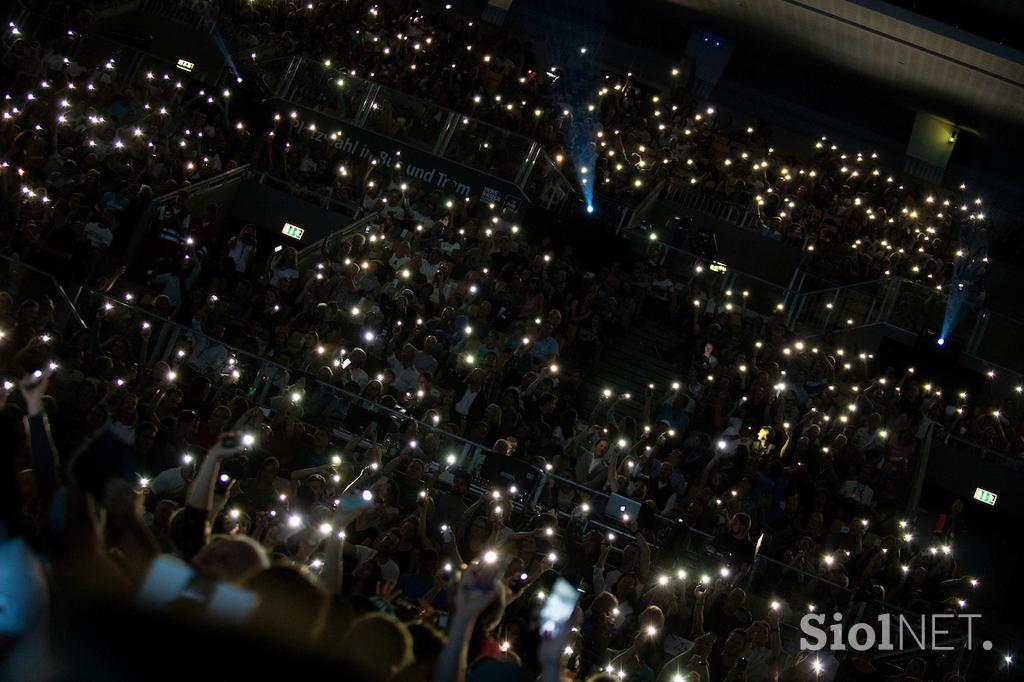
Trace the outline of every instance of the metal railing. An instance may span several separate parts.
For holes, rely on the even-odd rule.
[[[684,207],[692,209],[737,226],[752,229],[757,226],[757,214],[751,207],[721,200],[693,189],[689,188],[677,181],[669,181],[665,191],[665,197],[669,200],[679,204]]]
[[[351,201],[334,198],[333,193],[333,187],[325,185],[315,190],[307,190],[304,185],[272,174],[265,171],[251,171],[248,177],[254,179],[258,182],[286,192],[295,198],[315,204],[330,211],[353,218],[358,215],[361,209],[357,204]]]
[[[309,202],[348,218],[356,216],[360,210],[359,206],[351,202],[333,198],[330,193],[318,192],[295,192],[295,184],[266,172],[257,170],[247,164],[156,197],[151,203],[149,210],[143,213],[133,233],[126,260],[131,263],[144,246],[148,238],[152,237],[150,230],[155,213],[163,206],[174,200],[179,193],[186,191],[190,208],[194,208],[203,202],[203,196],[208,192],[226,185],[246,180],[252,180],[287,192],[297,199]],[[318,248],[319,243],[303,250],[303,254],[314,246]]]
[[[333,232],[319,242],[312,243],[298,252],[298,260],[300,268],[307,270],[313,268],[325,252],[329,253],[334,251],[337,246],[354,235],[362,232],[369,226],[377,225],[380,221],[380,214],[373,212]]]
[[[537,158],[537,145],[532,139],[492,125],[461,113],[301,56],[295,56],[284,72],[264,75],[268,84],[279,98],[452,161],[523,188]]]
[[[633,210],[625,227],[626,230],[633,230],[638,228],[646,219],[648,215],[661,198],[667,187],[668,181],[662,179],[643,200],[641,200]]]
[[[72,33],[66,25],[50,16],[31,9],[21,8],[13,20],[23,33],[43,43],[70,43],[66,57],[70,60],[99,65],[111,60],[115,65],[108,70],[110,78],[119,83],[143,85],[149,72],[157,72],[162,79],[164,74],[181,81],[196,81],[215,88],[234,79],[231,66],[225,63],[214,68],[200,68],[187,72],[178,69],[175,60],[117,40],[112,38],[91,33],[87,35]]]
[[[55,329],[65,333],[70,333],[87,328],[74,303],[61,284],[50,274],[32,265],[26,264],[19,257],[0,256],[0,286],[17,300],[33,299],[40,304],[40,316],[45,319],[48,314],[46,302],[52,303],[52,313]]]
[[[173,201],[180,193],[185,192],[190,203],[198,202],[204,193],[231,183],[237,182],[251,176],[253,172],[251,167],[247,164],[164,194],[154,198],[146,210],[142,212],[137,223],[134,227],[131,239],[125,253],[125,263],[137,263],[149,239],[154,236],[151,232],[154,218],[161,207],[166,205]]]
[[[403,409],[394,409],[314,378],[312,371],[300,372],[210,336],[195,326],[184,326],[137,306],[131,298],[99,292],[87,292],[79,298],[78,307],[87,311],[86,317],[96,320],[99,327],[114,334],[133,334],[144,322],[152,328],[149,362],[165,361],[181,382],[199,374],[212,379],[216,399],[233,394],[259,406],[298,405],[309,411],[303,415],[303,421],[328,429],[338,438],[361,437],[341,427],[346,412],[354,405],[398,423],[416,420],[421,434],[436,433],[442,439],[439,456],[455,455],[454,465],[476,472],[487,456],[499,456],[487,447],[410,416]],[[775,590],[779,584],[801,583],[801,593],[819,608],[846,612],[848,625],[858,621],[865,607],[849,587],[831,582],[817,573],[792,566],[759,553],[744,585],[761,607],[782,596]],[[713,535],[690,527],[683,527],[683,537],[673,536],[673,548],[681,551],[687,571],[717,576],[722,562],[707,552]],[[549,486],[572,486],[577,501],[589,500],[592,510],[604,510],[609,495],[549,471],[523,464],[535,472],[538,483],[521,506],[538,508]],[[597,513],[588,521],[629,539],[633,536],[617,518],[598,518]],[[191,362],[210,348],[224,348],[222,364],[192,366]],[[656,522],[662,529],[680,528],[677,520],[657,513]],[[60,331],[85,327],[76,309]],[[50,275],[33,268],[27,268],[44,284],[59,288]],[[311,369],[320,364],[332,366],[344,353],[332,358],[318,358]],[[10,272],[18,272],[20,264],[8,258],[0,258]],[[807,604],[791,604],[790,611],[798,614],[810,608]],[[14,290],[21,295],[29,293],[23,285]],[[682,566],[659,567],[672,573]],[[556,506],[554,510],[564,516],[569,512]],[[660,547],[658,539],[651,538],[655,550]],[[66,296],[63,303],[75,310]],[[36,297],[46,294],[31,290]]]
[[[667,274],[677,283],[686,287],[691,294],[690,299],[678,301],[680,306],[694,305],[693,300],[699,301],[701,309],[740,315],[766,318],[776,315],[786,307],[786,303],[792,292],[789,287],[775,283],[717,262],[660,240],[652,240],[650,231],[639,229],[620,233],[629,243],[634,254],[665,268]]]
[[[834,329],[849,329],[882,324],[916,335],[925,329],[942,330],[947,337],[963,340],[963,354],[985,365],[1015,374],[1024,373],[1024,358],[1019,351],[1018,341],[1024,334],[1024,321],[983,308],[976,302],[965,301],[957,311],[948,311],[948,295],[943,291],[898,277],[891,277],[796,294],[786,316],[787,327],[819,334]],[[948,314],[955,314],[954,323],[947,329],[943,327]]]
[[[373,413],[390,418],[400,425],[409,421],[416,421],[422,433],[438,433],[447,445],[441,448],[444,454],[457,454],[457,465],[467,462],[479,451],[488,451],[484,446],[414,418],[401,409],[393,409],[315,378],[314,371],[298,371],[204,334],[200,329],[183,325],[141,308],[125,298],[93,291],[80,297],[80,305],[101,316],[104,326],[133,331],[144,322],[152,326],[152,362],[164,361],[183,379],[189,372],[211,374],[220,381],[213,382],[218,396],[227,393],[245,397],[255,405],[268,406],[272,397],[283,395],[288,389],[300,392],[305,397],[297,401],[285,396],[290,404],[302,404],[304,398],[325,389],[337,400],[330,417],[323,414],[309,416],[306,421],[319,426],[329,426],[337,430],[343,414],[339,411],[352,405],[357,405]],[[190,364],[194,351],[218,346],[225,348],[227,361],[220,367],[193,368]],[[316,365],[331,366],[343,355],[332,358],[325,357]],[[296,388],[301,381],[302,388]]]
[[[560,214],[565,214],[577,207],[582,210],[582,202],[575,189],[556,164],[545,151],[540,151],[537,158],[528,175],[524,189],[525,193],[536,203],[553,212]]]
[[[969,456],[999,463],[1013,469],[1019,469],[1024,463],[1021,457],[1007,454],[979,444],[948,432],[936,437],[942,442],[953,447]]]

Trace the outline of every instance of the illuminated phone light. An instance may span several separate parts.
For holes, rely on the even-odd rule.
[[[484,563],[491,564],[497,563],[498,555],[496,551],[489,550],[484,553],[483,558]]]

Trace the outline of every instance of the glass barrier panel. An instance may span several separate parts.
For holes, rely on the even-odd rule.
[[[382,87],[375,96],[364,125],[366,129],[415,146],[426,151],[432,151],[441,135],[451,111],[388,87]]]
[[[513,183],[520,168],[532,148],[532,140],[466,117],[459,120],[445,153],[445,157]]]
[[[287,73],[292,60],[289,56],[269,59],[258,61],[258,72],[266,84],[270,92],[276,93],[281,81]]]
[[[540,153],[527,179],[524,192],[545,208],[558,212],[571,210],[577,205],[575,192],[572,185],[565,177],[560,169],[546,153]]]
[[[327,68],[320,64],[304,58],[296,70],[290,93],[285,97],[297,104],[311,108],[348,123],[354,123],[365,100],[372,86],[370,82],[348,75],[339,70]]]
[[[11,257],[0,257],[0,290],[7,292],[17,301],[35,300],[39,305],[41,318],[53,317],[53,330],[67,338],[85,327],[76,309],[63,288],[48,274]],[[8,337],[14,330],[1,330]]]
[[[784,308],[780,310],[778,306],[786,303],[786,290],[784,286],[768,282],[743,272],[732,270],[726,270],[728,285],[719,297],[720,305],[728,310],[745,314],[750,313],[765,317],[782,313]]]
[[[975,354],[984,360],[1001,366],[1014,371],[1024,373],[1024,354],[1021,349],[1021,341],[1024,337],[1024,322],[999,313],[989,312],[983,323],[984,329]]]
[[[162,360],[170,366],[174,382],[184,386],[192,379],[201,374],[209,378],[216,394],[244,398],[252,404],[279,408],[298,402],[303,408],[303,421],[339,434],[354,434],[349,417],[352,412],[356,422],[361,416],[389,423],[391,432],[412,418],[405,410],[388,408],[332,385],[319,382],[310,373],[290,369],[190,328],[159,317],[150,311],[136,307],[136,301],[95,292],[83,292],[78,305],[88,319],[102,318],[104,338],[116,334],[135,335],[144,323],[152,330],[150,364]],[[436,433],[440,439],[438,458],[455,455],[458,462],[464,461],[466,452],[479,445],[430,424],[417,420],[421,434]],[[37,290],[28,286],[46,285],[23,277],[18,290],[23,297]],[[6,267],[12,262],[0,259],[0,264],[20,276],[22,269]],[[223,348],[224,354],[203,352],[209,348]],[[0,281],[4,281],[5,270],[0,267]],[[221,357],[211,364],[210,357]],[[324,359],[324,364],[329,365],[334,361]]]
[[[946,303],[944,295],[936,291],[902,280],[898,285],[898,290],[885,321],[895,326],[909,330],[932,329],[937,330],[941,328],[945,313]]]

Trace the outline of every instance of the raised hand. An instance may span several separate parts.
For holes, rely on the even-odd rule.
[[[486,563],[482,562],[470,566],[462,574],[455,596],[455,604],[457,612],[461,615],[467,617],[478,617],[498,596],[499,592],[503,587],[500,582],[500,578],[505,570],[505,562]]]
[[[375,590],[375,596],[384,601],[390,604],[394,602],[401,594],[401,592],[396,586],[396,582],[386,581],[378,581]]]
[[[43,371],[37,376],[33,373],[27,374],[19,381],[18,386],[20,392],[25,402],[28,416],[35,416],[43,412],[42,400],[45,395],[52,372],[48,371]]]

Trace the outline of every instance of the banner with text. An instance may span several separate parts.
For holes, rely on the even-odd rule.
[[[358,158],[376,158],[380,164],[389,165],[400,162],[403,173],[424,183],[430,189],[442,189],[464,197],[479,197],[484,203],[492,203],[508,214],[520,215],[529,203],[524,193],[514,184],[392,139],[341,121],[329,116],[289,102],[281,102],[282,106],[296,112],[297,116],[288,120],[291,131],[306,131],[304,135],[317,142],[331,145],[348,156]],[[308,130],[311,124],[316,125],[313,131]]]

